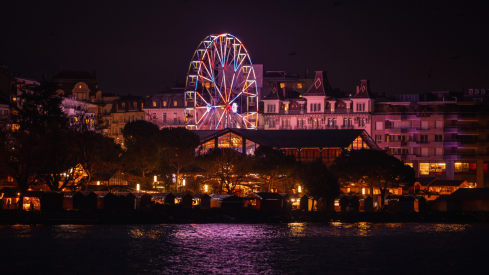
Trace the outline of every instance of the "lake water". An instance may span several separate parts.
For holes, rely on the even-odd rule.
[[[64,225],[50,226],[0,225],[0,262],[1,274],[144,274],[192,273],[209,274],[257,273],[270,274],[389,274],[468,274],[475,272],[486,275],[489,246],[489,224],[405,224],[339,223],[321,224],[291,223],[287,224],[197,224],[175,225]]]

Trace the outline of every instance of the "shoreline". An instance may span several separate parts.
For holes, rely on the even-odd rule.
[[[264,211],[249,209],[226,209],[222,208],[204,209],[186,209],[171,208],[160,211],[154,210],[96,211],[83,211],[31,212],[11,210],[0,210],[0,225],[30,224],[41,225],[76,224],[195,224],[222,223],[245,224],[284,223],[329,223],[333,222],[356,223],[360,222],[385,223],[483,223],[483,218],[474,213],[432,212],[321,212],[315,211],[311,212],[297,211]],[[484,220],[489,222],[489,217]]]

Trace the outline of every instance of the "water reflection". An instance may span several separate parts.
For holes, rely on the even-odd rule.
[[[32,237],[32,231],[34,226],[28,225],[12,225],[12,227],[11,227],[14,232],[15,237],[28,238]]]
[[[384,224],[364,222],[354,223],[333,222],[328,224],[295,223],[283,224],[219,224],[103,225],[15,226],[0,226],[1,245],[10,249],[0,251],[0,258],[7,263],[6,273],[36,273],[38,264],[57,262],[43,267],[46,273],[98,273],[103,274],[126,273],[217,273],[249,273],[253,274],[316,273],[320,274],[363,273],[386,273],[402,266],[404,272],[409,273],[421,270],[425,273],[440,273],[444,270],[456,272],[455,267],[477,266],[481,262],[477,250],[485,249],[485,244],[489,241],[487,224],[436,224],[396,223]],[[70,263],[70,270],[62,269],[64,263]],[[437,264],[449,259],[449,264]],[[387,259],[378,266],[379,259]],[[402,251],[404,257],[398,257]]]
[[[68,239],[75,238],[83,238],[85,234],[87,234],[93,226],[94,225],[55,225],[51,227],[53,231],[53,236],[56,238]]]

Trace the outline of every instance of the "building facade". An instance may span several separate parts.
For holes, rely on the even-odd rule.
[[[124,146],[123,130],[126,123],[138,120],[144,120],[145,115],[143,110],[144,102],[143,97],[130,95],[126,96],[119,96],[107,103],[103,103],[104,105],[102,115],[103,124],[106,131],[107,136],[113,138],[116,143]]]
[[[184,88],[175,87],[158,93],[149,94],[145,100],[144,110],[146,120],[155,124],[161,129],[163,128],[180,127],[185,127],[185,107]]]
[[[369,84],[367,80],[362,80],[360,85],[354,95],[350,94],[346,95],[338,90],[333,89],[329,83],[325,72],[321,71],[317,71],[311,85],[304,91],[306,82],[287,82],[278,78],[273,81],[265,82],[271,88],[269,94],[263,98],[263,110],[258,129],[271,130],[290,130],[305,129],[309,130],[318,129],[361,129],[366,131],[370,135],[371,125],[371,115],[374,105],[374,96],[370,90]]]
[[[417,177],[436,177],[441,180],[466,180],[471,187],[489,187],[489,176],[488,172],[489,158],[488,148],[489,144],[489,115],[485,92],[476,96],[469,89],[469,94],[458,93],[445,91],[422,94],[404,95],[394,95],[388,100],[380,100],[375,103],[375,110],[372,117],[372,136],[377,144],[383,149],[388,150],[397,157],[414,168]]]

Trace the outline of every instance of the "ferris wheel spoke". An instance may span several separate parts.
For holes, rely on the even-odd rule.
[[[222,119],[222,118],[226,112],[223,112],[221,116],[217,125],[216,124],[216,129],[214,130],[217,130]]]
[[[196,92],[197,96],[198,94],[200,98],[208,105],[210,104],[199,94],[201,93]]]

